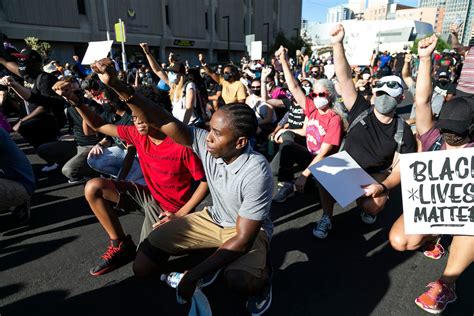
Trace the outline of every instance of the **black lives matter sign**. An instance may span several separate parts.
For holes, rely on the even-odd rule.
[[[447,234],[474,235],[474,147],[465,149],[448,150],[401,155],[401,181],[405,227],[406,234]]]

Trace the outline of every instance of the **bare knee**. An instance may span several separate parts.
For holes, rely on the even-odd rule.
[[[393,249],[402,252],[409,250],[408,247],[408,242],[406,236],[399,233],[397,233],[390,231],[389,237],[389,241]]]
[[[99,178],[93,178],[86,183],[84,191],[85,196],[88,201],[103,197],[104,193],[103,195],[105,189],[110,187],[110,182],[111,180]]]
[[[387,198],[386,197],[380,198],[372,198],[368,197],[370,198],[363,198],[359,200],[358,199],[358,204],[362,209],[366,213],[374,216],[381,212],[384,209]]]

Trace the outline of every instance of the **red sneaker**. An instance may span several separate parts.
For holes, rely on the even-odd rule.
[[[444,311],[448,303],[454,302],[457,298],[455,291],[455,285],[447,283],[441,280],[437,280],[437,281],[429,283],[427,286],[429,289],[424,293],[417,298],[416,298],[415,302],[419,307],[428,312],[434,314],[438,314]]]
[[[101,257],[97,265],[90,269],[90,274],[94,276],[102,275],[118,268],[134,260],[136,255],[136,247],[129,234],[122,240],[110,240],[110,244],[106,251]]]
[[[435,240],[437,241],[431,242],[430,242],[425,246],[423,254],[427,257],[436,260],[440,259],[443,255],[444,255],[445,251],[444,247],[439,243],[440,239]]]

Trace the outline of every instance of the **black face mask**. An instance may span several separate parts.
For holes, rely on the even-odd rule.
[[[445,131],[443,131],[442,134],[443,139],[448,145],[453,146],[457,146],[462,145],[465,141],[466,137],[468,136],[468,132],[461,134],[456,134],[451,132]]]
[[[224,73],[224,80],[229,81],[233,76],[231,73]]]
[[[446,79],[440,79],[438,80],[439,84],[444,86],[448,84],[449,81]]]
[[[18,67],[20,75],[23,79],[27,80],[32,77],[34,80],[41,71],[36,67],[35,68],[33,64],[27,62],[19,61],[18,63]]]
[[[260,96],[261,94],[261,89],[252,89],[252,91],[256,96]]]

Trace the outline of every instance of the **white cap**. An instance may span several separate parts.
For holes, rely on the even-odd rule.
[[[393,75],[389,75],[391,76],[385,76],[380,79],[379,82],[389,82],[393,81],[398,83],[397,87],[393,88],[388,87],[387,85],[383,85],[382,87],[373,89],[374,93],[375,93],[379,91],[383,91],[387,93],[389,95],[393,97],[397,97],[403,94],[403,85],[400,77]]]

